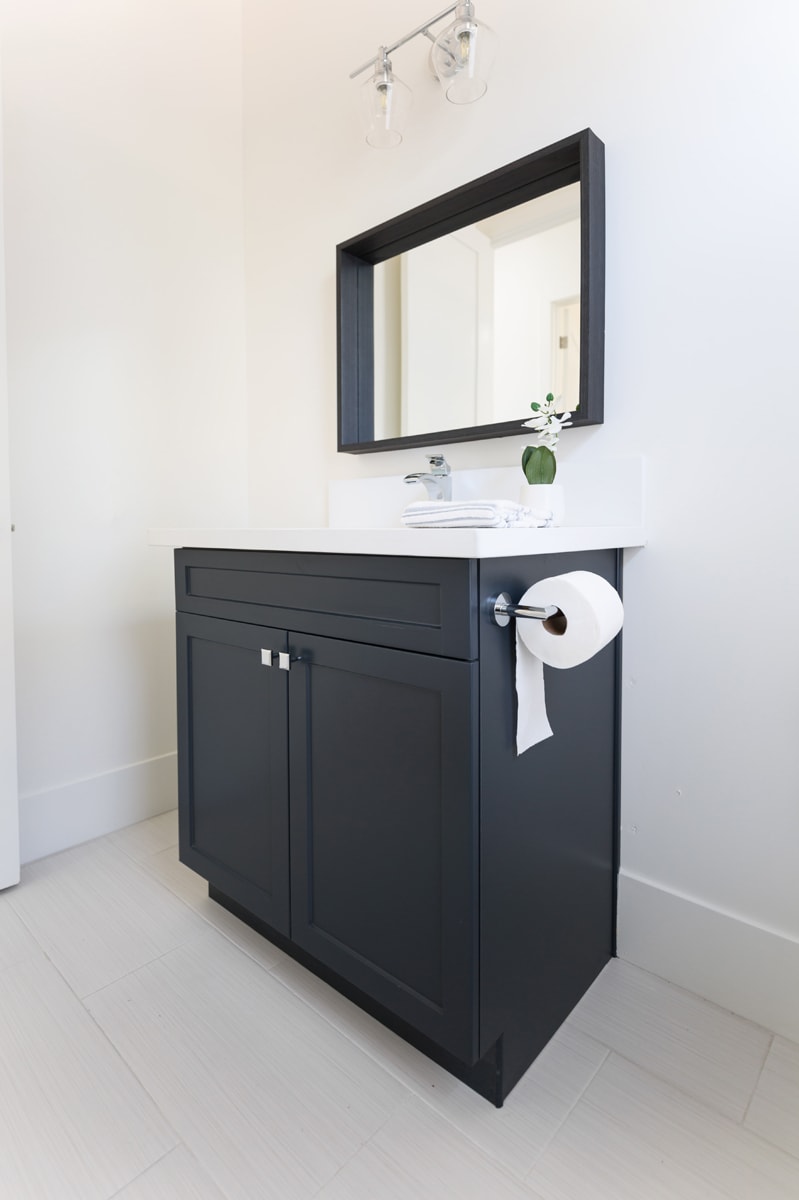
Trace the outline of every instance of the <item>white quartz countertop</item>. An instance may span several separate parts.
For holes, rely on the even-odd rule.
[[[460,558],[487,558],[559,553],[598,549],[641,547],[647,542],[641,526],[614,525],[610,526],[568,526],[538,529],[410,529],[402,527],[361,529],[351,528],[185,529],[154,529],[148,533],[149,544],[157,546],[323,553]]]

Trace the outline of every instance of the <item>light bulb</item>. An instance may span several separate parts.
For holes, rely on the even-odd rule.
[[[479,99],[487,89],[487,77],[493,60],[495,36],[492,30],[484,24],[475,20],[473,3],[466,1],[458,4],[454,21],[437,37],[431,53],[433,69],[441,84],[447,98],[451,103],[464,104]]]
[[[393,74],[390,61],[383,52],[375,61],[374,75],[362,86],[361,92],[366,130],[366,140],[372,146],[378,148],[390,148],[400,144],[410,104],[411,93],[407,86]]]

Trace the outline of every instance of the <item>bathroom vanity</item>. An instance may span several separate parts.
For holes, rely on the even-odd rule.
[[[177,602],[180,858],[208,881],[210,896],[499,1106],[614,952],[618,816],[619,640],[576,669],[546,672],[547,708],[555,736],[516,757],[515,629],[493,623],[490,599],[505,591],[515,600],[536,580],[574,570],[590,570],[621,589],[621,547],[637,541],[612,530],[371,531],[359,542],[354,531],[278,531],[214,538],[174,532]]]
[[[618,820],[619,640],[573,670],[546,670],[547,711],[555,736],[516,756],[515,627],[492,622],[493,601],[503,592],[514,602],[538,580],[576,570],[593,571],[621,590],[621,548],[643,544],[640,527],[615,527],[598,513],[633,511],[636,472],[621,464],[590,486],[585,462],[568,504],[585,515],[586,526],[523,530],[354,528],[365,511],[377,525],[395,526],[409,495],[401,479],[331,481],[329,513],[336,528],[321,530],[164,531],[154,541],[176,547],[180,858],[209,882],[209,895],[499,1106],[614,952]],[[515,365],[515,377],[571,378],[579,397],[572,424],[591,425],[603,420],[604,288],[604,147],[587,128],[337,246],[339,449],[353,454],[519,435],[523,413],[501,413],[475,381],[439,387],[429,375],[435,357],[449,362],[438,332],[420,377],[403,388],[392,367],[383,378],[377,365],[405,361],[385,313],[409,309],[402,288],[409,254],[466,254],[468,279],[479,279],[470,247],[524,240],[527,249],[512,267],[514,304],[535,238],[574,226],[574,238],[546,295],[527,298],[531,309],[572,314],[557,338],[531,333],[515,343],[551,346],[551,363]],[[488,328],[482,284],[457,332],[456,356],[471,364]],[[491,470],[459,473],[460,498],[515,495],[520,482]],[[448,294],[422,312],[439,309],[451,315],[456,298]],[[433,398],[464,395],[465,406],[439,408]],[[473,234],[454,251],[450,235],[474,225]],[[493,349],[476,375],[493,379]]]

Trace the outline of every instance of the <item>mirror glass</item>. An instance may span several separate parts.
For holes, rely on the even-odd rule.
[[[533,401],[554,392],[577,426],[600,423],[603,418],[604,333],[604,145],[590,130],[585,130],[467,184],[337,246],[337,274],[339,451],[358,453],[520,434]]]
[[[553,391],[563,412],[579,405],[580,242],[580,184],[576,183],[467,226],[374,266],[374,435],[376,440],[424,434],[428,430],[441,430],[527,419],[530,401]]]

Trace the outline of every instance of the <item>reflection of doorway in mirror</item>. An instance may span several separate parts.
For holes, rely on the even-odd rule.
[[[580,300],[579,295],[552,301],[551,312],[552,344],[552,390],[559,401],[557,412],[573,411],[579,406],[580,338]]]
[[[580,220],[570,219],[550,228],[514,231],[514,239],[495,244],[494,265],[495,294],[494,301],[494,421],[500,421],[529,416],[530,402],[543,399],[550,391],[558,395],[561,389],[555,383],[556,360],[553,356],[553,306],[563,299],[580,301]]]

